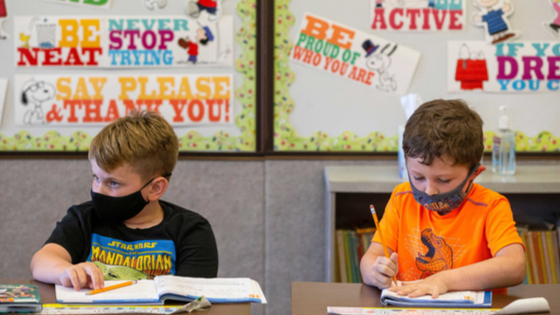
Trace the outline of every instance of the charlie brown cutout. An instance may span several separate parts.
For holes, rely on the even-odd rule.
[[[506,41],[515,39],[522,34],[518,31],[512,31],[509,23],[508,18],[513,12],[514,9],[512,4],[507,0],[473,0],[473,4],[481,12],[477,13],[473,13],[472,18],[473,23],[475,26],[484,27],[486,30],[486,42],[490,44],[495,44]]]
[[[543,22],[543,25],[545,29],[553,35],[559,38],[560,34],[560,0],[549,0],[550,3],[556,15],[554,19],[552,20],[547,22]]]

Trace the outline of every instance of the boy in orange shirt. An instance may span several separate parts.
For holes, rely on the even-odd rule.
[[[479,164],[483,151],[482,119],[461,100],[434,100],[419,107],[406,123],[403,139],[403,148],[406,158],[409,182],[398,185],[394,190],[379,224],[391,258],[385,257],[380,238],[376,233],[369,248],[362,259],[360,267],[364,283],[383,289],[387,288],[400,294],[414,297],[431,294],[434,298],[447,291],[468,290],[481,290],[507,287],[522,283],[525,276],[524,246],[516,230],[510,205],[505,197],[472,181],[487,168]],[[401,281],[418,281],[398,287],[390,287],[394,275]]]
[[[104,287],[104,280],[134,280],[168,274],[181,276],[210,278],[218,276],[218,256],[216,243],[212,229],[208,221],[200,215],[160,199],[167,190],[170,178],[178,158],[178,140],[172,126],[156,112],[132,112],[132,113],[109,124],[92,140],[89,151],[89,158],[93,175],[91,194],[92,200],[71,207],[64,218],[60,221],[45,244],[32,258],[31,269],[34,279],[44,282],[59,284],[79,290],[83,288],[98,289]]]

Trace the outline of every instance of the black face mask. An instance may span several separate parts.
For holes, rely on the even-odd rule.
[[[91,196],[96,215],[104,222],[119,223],[131,219],[140,213],[149,202],[144,199],[141,193],[142,189],[149,185],[155,178],[153,178],[138,191],[127,196],[115,197],[101,194],[91,191]],[[164,177],[172,175],[170,174],[165,174]]]
[[[477,164],[469,173],[466,179],[458,186],[454,189],[446,193],[442,193],[435,195],[429,195],[419,190],[413,185],[409,175],[409,179],[415,200],[426,209],[437,212],[441,215],[445,215],[458,208],[463,202],[472,186],[472,180],[469,184],[466,191],[463,191],[463,188],[469,179],[476,171],[481,164]]]

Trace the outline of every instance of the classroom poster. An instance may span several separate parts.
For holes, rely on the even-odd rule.
[[[87,8],[97,8],[102,9],[109,10],[111,6],[113,0],[41,0],[44,1],[54,3],[64,4],[69,5],[74,5],[83,6]]]
[[[403,95],[407,93],[411,81],[420,57],[420,52],[379,37],[365,33],[333,21],[306,13],[302,20],[298,34],[294,41],[294,45],[290,53],[290,60],[297,63],[331,74],[345,80],[349,80],[361,85],[375,90]]]
[[[173,67],[177,66],[188,67],[204,65],[213,66],[233,66],[233,16],[223,16],[219,22],[202,19],[195,20],[184,16],[155,16],[67,17],[49,16],[45,17],[29,16],[16,16],[14,31],[16,40],[15,51],[15,62],[17,67],[77,67],[102,68]]]
[[[370,24],[372,30],[409,31],[460,31],[465,29],[466,19],[466,0],[370,0],[371,6],[371,17]]]
[[[525,92],[532,93],[555,92],[560,91],[560,42],[544,41],[530,41],[500,43],[496,45],[489,45],[484,41],[449,41],[448,46],[448,91],[455,92],[476,91],[506,93]]]
[[[104,75],[15,75],[15,124],[28,126],[37,125],[77,126],[96,125],[104,125],[127,114],[132,110],[149,110],[158,111],[172,126],[222,125],[234,125],[233,102],[233,75],[229,74],[149,75],[124,74]]]

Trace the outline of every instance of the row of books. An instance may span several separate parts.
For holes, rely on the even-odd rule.
[[[525,253],[526,257],[526,273],[525,284],[560,284],[560,256],[559,251],[560,237],[559,232],[554,230],[544,231],[530,231],[527,229],[517,229],[522,239],[526,249]],[[336,230],[335,263],[335,281],[346,283],[362,283],[359,265],[362,257],[368,248],[376,230],[375,228],[362,228],[364,229],[342,230]]]
[[[335,281],[345,283],[361,283],[362,281],[359,265],[360,260],[369,247],[374,234],[376,230],[375,228],[362,228],[364,229],[346,230],[336,230],[336,236],[335,257],[337,258],[335,262]]]
[[[519,233],[522,239],[526,249],[525,253],[526,257],[526,276],[524,284],[556,284],[560,283],[560,267],[559,244],[559,240],[557,231],[520,231]]]

